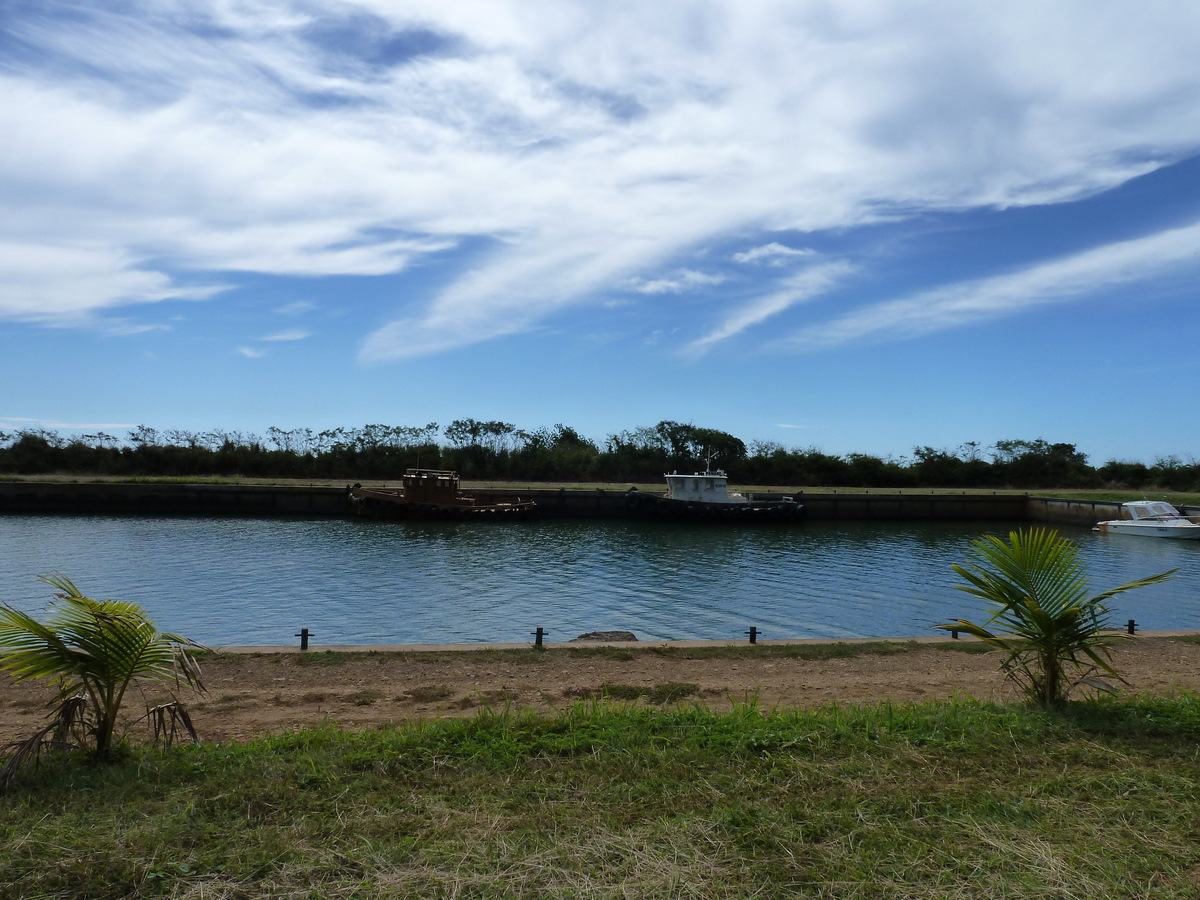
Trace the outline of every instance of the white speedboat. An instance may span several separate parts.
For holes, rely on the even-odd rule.
[[[1104,534],[1126,534],[1177,539],[1200,539],[1200,525],[1166,502],[1142,500],[1123,503],[1121,509],[1129,514],[1129,518],[1099,522],[1092,530]]]

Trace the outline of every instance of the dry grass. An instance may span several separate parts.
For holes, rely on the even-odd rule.
[[[1060,716],[1021,707],[962,703],[838,708],[770,715],[748,706],[720,716],[679,702],[668,711],[588,700],[557,716],[488,711],[471,718],[349,734],[326,729],[286,734],[247,745],[186,747],[170,753],[136,750],[111,768],[48,768],[0,801],[0,897],[641,898],[1065,898],[1195,897],[1200,813],[1200,698],[1184,697],[1075,705]]]

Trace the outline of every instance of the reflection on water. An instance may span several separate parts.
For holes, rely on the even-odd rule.
[[[739,639],[754,624],[768,637],[914,636],[951,617],[979,618],[982,602],[956,589],[951,564],[962,561],[971,540],[986,532],[1003,533],[1015,526],[1005,523],[896,523],[812,522],[797,526],[739,528],[618,522],[452,523],[251,519],[0,516],[0,598],[32,611],[44,608],[50,590],[35,580],[40,572],[63,570],[93,597],[133,599],[147,606],[162,626],[210,644],[292,644],[300,627],[310,628],[317,643],[423,643],[527,640],[534,627],[544,626],[551,640],[565,640],[590,630],[624,629],[644,639]],[[1191,543],[1093,534],[1088,529],[1065,527],[1062,532],[1078,541],[1097,590],[1169,568],[1181,567],[1176,580],[1115,598],[1117,620],[1133,617],[1145,628],[1200,628],[1200,548]]]

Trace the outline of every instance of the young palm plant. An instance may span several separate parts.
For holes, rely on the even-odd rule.
[[[1177,569],[1132,581],[1090,597],[1088,579],[1075,544],[1052,530],[1042,528],[1010,532],[1008,543],[991,535],[974,542],[969,569],[955,564],[952,569],[969,583],[954,587],[991,602],[994,611],[983,627],[961,618],[934,627],[969,634],[1008,654],[1001,668],[1022,689],[1027,698],[1048,707],[1061,705],[1076,686],[1084,684],[1103,689],[1113,689],[1098,673],[1122,680],[1111,665],[1111,644],[1123,635],[1113,633],[1108,600],[1117,594],[1167,580]]]
[[[27,743],[32,746],[53,731],[59,746],[64,745],[66,732],[82,727],[90,739],[92,755],[99,761],[111,755],[117,718],[129,687],[139,681],[184,681],[194,689],[201,688],[198,666],[185,648],[201,646],[180,635],[158,632],[142,606],[126,601],[99,601],[86,597],[67,576],[55,572],[39,579],[55,588],[60,606],[56,615],[44,623],[7,605],[0,606],[0,667],[12,674],[17,681],[42,678],[56,679],[59,690],[54,702],[59,704],[50,725]]]

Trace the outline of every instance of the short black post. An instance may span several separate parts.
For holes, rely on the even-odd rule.
[[[760,632],[758,630],[755,626],[751,626],[748,632],[744,632],[749,635],[749,643],[753,645],[757,643],[757,638]]]
[[[958,630],[952,629],[951,634],[952,639],[959,640],[959,634]]]
[[[308,650],[309,645],[310,631],[306,628],[302,628],[300,633],[294,636],[300,637],[301,641],[300,648],[303,651]]]
[[[544,629],[540,626],[538,626],[535,631],[531,633],[535,636],[535,641],[534,645],[536,649],[544,649],[543,640],[546,633]]]
[[[1127,633],[1130,635],[1134,635],[1136,632],[1137,624],[1134,619],[1131,618],[1127,623]]]

